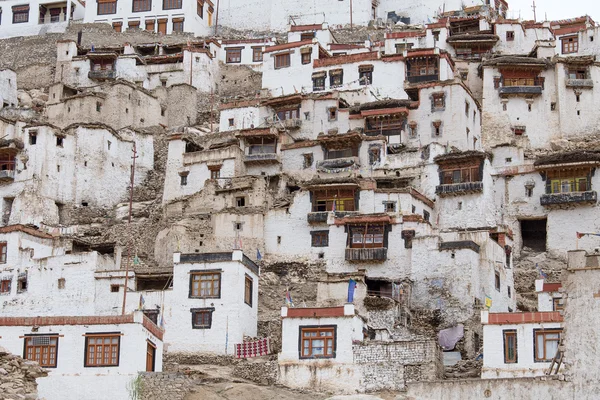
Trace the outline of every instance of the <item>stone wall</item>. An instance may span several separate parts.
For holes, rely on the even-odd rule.
[[[354,361],[360,367],[364,381],[364,389],[368,392],[383,390],[403,390],[406,382],[434,380],[440,377],[441,366],[440,351],[435,341],[431,340],[424,340],[420,341],[388,342],[373,342],[353,345]]]
[[[6,400],[37,399],[37,387],[36,378],[47,376],[47,372],[39,366],[37,362],[26,361],[19,357],[10,353],[0,346],[0,400]]]
[[[194,384],[193,379],[181,373],[142,372],[139,376],[140,380],[139,390],[140,390],[139,400],[183,400]]]
[[[234,367],[232,374],[233,376],[251,381],[264,386],[270,386],[275,385],[277,381],[278,369],[277,357],[274,355],[272,356],[252,358],[240,360]]]

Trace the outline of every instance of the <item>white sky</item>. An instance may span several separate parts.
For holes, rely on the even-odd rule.
[[[542,21],[546,19],[551,20],[555,20],[578,17],[589,14],[596,23],[600,23],[600,0],[535,0],[537,21]],[[533,0],[507,0],[509,7],[509,17],[514,18],[518,18],[520,13],[521,18],[528,20],[533,20],[533,9],[532,11]]]

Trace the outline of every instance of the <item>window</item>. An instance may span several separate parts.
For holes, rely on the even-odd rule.
[[[409,50],[414,47],[414,43],[398,43],[396,44],[395,45],[395,50],[396,54],[402,54],[405,50]]]
[[[112,333],[110,334],[87,334],[85,341],[85,367],[98,367],[119,366],[120,339],[120,333]]]
[[[524,126],[516,126],[512,128],[514,134],[520,136],[520,135],[524,135],[526,132],[526,127]]]
[[[468,166],[460,167],[458,166],[448,167],[440,171],[440,180],[442,184],[453,184],[471,182],[478,182],[481,180],[480,175],[480,165],[472,165]]]
[[[331,88],[338,87],[343,85],[343,71],[342,69],[339,69],[335,70],[331,70],[329,71],[330,81],[330,86]]]
[[[59,147],[63,147],[64,137],[65,136],[56,136],[56,146]]]
[[[111,284],[110,287],[110,292],[113,293],[118,293],[120,289],[120,285],[116,284]]]
[[[214,308],[194,308],[190,310],[192,315],[192,329],[210,329],[212,324],[212,313],[214,312]]]
[[[184,24],[184,18],[173,18],[172,22],[173,24],[173,32],[183,32]]]
[[[55,368],[57,365],[57,357],[58,335],[37,335],[33,336],[25,336],[25,343],[24,358],[31,361],[36,361],[41,367],[48,368]]]
[[[315,32],[304,32],[306,33],[301,33],[300,41],[305,41],[309,40],[312,41],[312,40],[315,36]]]
[[[65,278],[59,278],[57,281],[58,290],[59,289],[63,289],[65,288],[66,280]]]
[[[0,264],[3,264],[7,262],[7,242],[0,242]]]
[[[37,141],[37,131],[30,131],[29,134],[29,144],[31,145],[35,145]]]
[[[29,19],[29,6],[27,5],[23,5],[19,6],[14,6],[12,7],[13,15],[13,24],[22,23],[27,23]]]
[[[252,307],[253,301],[253,280],[250,276],[246,275],[245,276],[245,281],[244,300],[245,304],[247,304],[251,307]]]
[[[311,153],[306,153],[308,154],[303,154],[303,168],[306,169],[312,167],[313,163],[313,154]]]
[[[330,107],[327,109],[328,113],[328,121],[336,121],[338,117],[338,108],[336,107]]]
[[[325,90],[326,73],[324,72],[315,72],[317,73],[313,73],[312,77],[313,85],[313,91],[324,90]]]
[[[203,14],[204,1],[202,0],[197,0],[197,15],[201,18],[203,19]]]
[[[495,289],[499,291],[500,291],[501,285],[500,275],[498,271],[495,271]]]
[[[276,113],[274,117],[275,117],[279,120],[299,119],[300,117],[300,107],[298,106],[291,107],[293,108],[279,109]]]
[[[551,102],[551,106],[550,107],[551,111],[555,111],[556,109],[556,102]]]
[[[145,30],[152,32],[154,32],[155,28],[155,20],[145,20]]]
[[[219,179],[220,177],[220,171],[221,167],[220,165],[218,166],[209,166],[210,174],[211,178],[209,179]]]
[[[442,121],[437,120],[432,122],[432,135],[433,137],[437,137],[441,136],[442,132],[441,128],[442,124]]]
[[[427,210],[423,210],[423,218],[425,221],[429,221],[430,219],[430,214]]]
[[[234,118],[229,118],[228,121],[228,126],[230,127],[234,127],[235,123]]]
[[[467,102],[465,102],[465,114],[468,118],[469,114],[470,104]]]
[[[3,294],[10,294],[11,290],[11,279],[5,278],[7,279],[4,279],[0,280],[0,293]]]
[[[236,206],[239,207],[245,207],[246,200],[245,197],[237,197],[236,200]]]
[[[509,298],[512,298],[512,291],[510,286],[507,286],[507,293]]]
[[[290,67],[290,53],[287,53],[283,54],[278,54],[274,56],[274,64],[275,69],[278,69]]]
[[[438,57],[421,57],[419,58],[411,58],[406,61],[407,67],[407,80],[412,83],[423,82],[425,81],[438,80]]]
[[[431,97],[432,103],[432,111],[437,111],[444,110],[445,108],[445,92],[440,92],[438,93],[433,93]]]
[[[300,351],[300,358],[335,358],[336,326],[324,326],[314,327],[302,326],[299,328],[301,338],[300,342],[301,346]]]
[[[251,138],[247,139],[248,149],[248,155],[259,154],[275,154],[277,151],[276,139],[255,137],[256,138]]]
[[[506,34],[506,41],[514,41],[515,38],[514,31],[507,31]]]
[[[384,240],[385,226],[381,224],[366,224],[364,225],[353,225],[349,226],[349,247],[354,248],[384,248]]]
[[[133,4],[132,11],[135,12],[151,11],[151,0],[133,0]]]
[[[310,48],[306,48],[308,49],[301,49],[301,63],[304,64],[310,64],[312,55],[311,53],[312,49]]]
[[[560,193],[583,192],[591,190],[591,168],[572,168],[574,169],[558,170],[551,170],[546,172],[546,194]]]
[[[372,65],[365,65],[363,66],[359,66],[359,81],[360,85],[369,85],[373,83],[373,69],[374,69]]]
[[[534,346],[535,350],[534,359],[535,362],[550,362],[556,356],[561,335],[561,329],[535,330],[534,332]]]
[[[311,247],[327,247],[328,243],[329,231],[312,231],[311,233],[310,231],[311,237]]]
[[[96,102],[96,110],[97,112],[101,112],[102,106],[103,105],[99,102]]]
[[[371,136],[382,135],[389,136],[400,135],[405,121],[404,117],[400,114],[393,114],[391,115],[385,115],[378,117],[369,117],[365,119],[365,127],[364,131],[366,135]]]
[[[387,201],[383,203],[384,207],[386,213],[392,213],[396,212],[396,202],[392,201]]]
[[[504,354],[504,363],[517,363],[517,341],[516,330],[503,330]]]
[[[262,62],[263,60],[263,54],[262,47],[252,47],[252,55],[253,53],[252,60],[254,62]]]
[[[568,79],[587,79],[588,73],[588,71],[584,68],[569,68],[567,72]]]
[[[97,14],[99,15],[116,14],[117,5],[117,1],[115,0],[98,0],[97,9]],[[120,32],[120,25],[118,31]]]
[[[122,22],[113,22],[112,26],[113,26],[114,31],[120,33],[118,32],[122,32]]]
[[[558,297],[552,299],[553,307],[553,311],[563,311],[564,309],[563,299]]]
[[[162,34],[166,34],[167,30],[167,20],[166,18],[164,19],[159,19],[157,20],[158,24],[158,33]],[[163,86],[166,86],[166,82],[163,82]]]
[[[181,9],[182,7],[182,0],[163,0],[163,10],[174,9]]]
[[[227,48],[225,49],[226,55],[226,63],[241,63],[241,59],[242,49],[244,48]]]
[[[188,175],[187,173],[185,174],[180,174],[180,185],[182,186],[186,186],[188,182]]]
[[[570,37],[565,37],[561,38],[562,46],[562,53],[565,54],[574,53],[578,52],[578,36],[568,36]]]
[[[318,190],[313,192],[313,205],[312,210],[313,212],[338,211],[355,211],[355,189],[327,189],[325,190]]]
[[[220,298],[221,272],[216,272],[211,271],[207,272],[192,272],[190,277],[191,281],[190,293],[189,297],[204,298]]]

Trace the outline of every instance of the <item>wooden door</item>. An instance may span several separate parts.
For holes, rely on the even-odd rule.
[[[146,366],[146,371],[149,372],[154,372],[155,370],[155,362],[156,346],[149,342],[147,342]]]

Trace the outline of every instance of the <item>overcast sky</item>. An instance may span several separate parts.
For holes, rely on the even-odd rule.
[[[572,18],[584,15],[590,15],[596,23],[600,23],[600,0],[535,0],[537,21],[542,21],[546,19],[553,20]],[[520,13],[521,18],[528,20],[533,19],[533,9],[532,11],[533,0],[507,0],[509,5],[510,17],[518,18]]]

